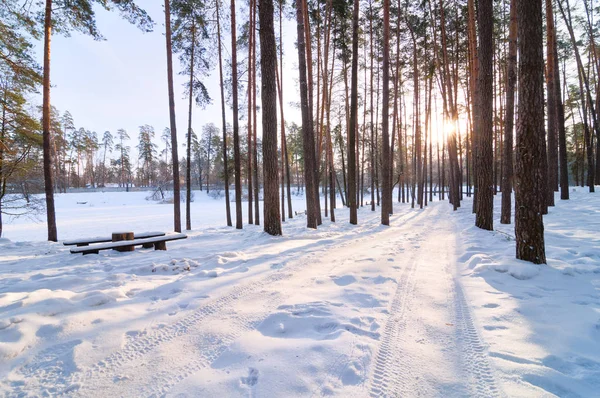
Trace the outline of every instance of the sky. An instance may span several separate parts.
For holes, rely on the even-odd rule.
[[[140,2],[156,23],[152,33],[144,33],[120,17],[119,12],[109,12],[97,7],[97,26],[106,40],[98,41],[76,32],[69,37],[53,34],[51,49],[51,103],[62,113],[67,110],[71,112],[77,128],[81,127],[98,133],[99,139],[107,129],[114,134],[120,128],[125,128],[132,139],[131,147],[135,148],[140,125],[149,124],[155,128],[157,145],[163,129],[169,126],[169,118],[163,1]],[[284,21],[284,108],[286,119],[300,121],[299,111],[290,106],[290,102],[297,102],[299,95],[297,88],[297,61],[295,25],[292,21]],[[204,124],[213,123],[221,129],[221,110],[219,84],[218,61],[212,73],[205,82],[213,102],[204,109],[194,106],[193,129],[199,135]],[[174,55],[174,79],[178,140],[182,149],[187,129],[188,104],[183,85],[187,78],[178,74],[181,69],[176,55]],[[229,57],[230,35],[227,31],[221,39],[226,46],[224,57]],[[43,60],[41,41],[36,48],[40,65]],[[232,110],[227,106],[227,122],[232,122]],[[257,116],[258,124],[258,133],[260,136],[261,116],[260,111]],[[239,93],[240,103],[244,103],[245,90]],[[246,58],[245,52],[238,51],[238,59]],[[246,16],[238,14],[238,25]],[[260,107],[260,93],[256,99]],[[241,120],[240,127],[247,122]]]

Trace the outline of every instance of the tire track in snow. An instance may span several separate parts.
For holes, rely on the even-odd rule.
[[[134,337],[127,342],[124,347],[88,368],[80,370],[65,369],[65,357],[72,356],[73,348],[82,341],[76,340],[49,347],[40,352],[17,372],[27,383],[11,383],[12,391],[17,394],[28,394],[34,385],[37,391],[43,391],[50,395],[67,395],[88,396],[93,392],[106,394],[106,389],[115,388],[125,388],[133,380],[117,371],[136,362],[151,363],[152,359],[147,357],[164,346],[187,337],[204,334],[196,344],[203,348],[195,359],[184,366],[178,366],[168,370],[162,369],[153,375],[143,389],[150,396],[164,393],[196,371],[208,366],[216,359],[243,333],[253,330],[282,300],[271,300],[256,318],[240,317],[234,321],[237,325],[227,333],[205,333],[203,324],[213,318],[218,318],[223,311],[232,307],[236,302],[253,296],[260,297],[264,288],[271,284],[292,278],[298,271],[311,266],[319,266],[318,262],[313,261],[309,258],[276,270],[265,277],[233,288],[230,292],[208,303],[180,320]],[[345,232],[339,239],[327,240],[327,244],[321,246],[318,251],[324,251],[374,239],[373,233],[357,238],[353,233]],[[396,222],[412,220],[423,213],[411,211],[398,217]],[[358,235],[369,225],[363,225],[363,229],[355,230]],[[195,347],[192,342],[188,347]],[[42,361],[46,366],[39,366]]]
[[[386,323],[382,337],[371,367],[370,388],[369,393],[370,397],[428,396],[436,394],[456,396],[499,397],[502,393],[495,381],[493,370],[489,363],[485,346],[478,334],[474,323],[460,282],[455,277],[454,263],[455,259],[452,247],[444,238],[452,235],[453,231],[444,224],[437,226],[435,235],[425,230],[422,237],[418,235],[414,238],[412,255],[407,259],[408,265],[402,275],[390,308],[390,315]],[[439,384],[440,379],[430,379],[424,366],[423,359],[415,356],[410,345],[415,343],[412,339],[424,321],[420,321],[418,312],[411,313],[413,305],[418,305],[417,291],[423,291],[427,279],[423,279],[420,272],[431,275],[432,269],[430,264],[436,264],[437,257],[449,259],[448,266],[438,270],[444,274],[438,276],[437,288],[446,290],[446,310],[443,314],[453,320],[456,327],[455,331],[447,336],[434,329],[431,334],[424,333],[425,344],[431,338],[444,339],[449,350],[435,362],[430,363],[436,366],[458,365],[465,378],[457,384],[447,385]],[[429,218],[439,216],[438,214],[429,214]],[[429,311],[425,305],[424,310]]]
[[[494,374],[488,360],[487,350],[478,333],[473,320],[462,288],[458,280],[454,280],[455,294],[455,301],[456,323],[459,326],[458,331],[458,338],[463,359],[463,365],[466,375],[469,380],[470,396],[479,397],[499,397],[503,396],[498,387],[495,381]]]
[[[417,264],[413,255],[408,266],[404,268],[396,289],[392,303],[389,310],[390,314],[385,326],[372,368],[372,373],[369,397],[380,397],[395,396],[399,385],[402,385],[406,375],[401,368],[401,364],[406,362],[406,357],[402,355],[401,349],[398,340],[402,338],[402,331],[404,330],[406,323],[405,315],[412,300],[414,289],[414,273],[416,272]],[[393,390],[394,394],[390,394]]]
[[[339,355],[327,369],[322,380],[310,396],[325,396],[330,394],[323,392],[323,387],[328,384],[328,381],[341,379],[343,373],[347,368],[349,364],[359,359],[359,357],[364,356],[364,347],[357,350],[353,343],[347,353]],[[422,216],[424,212],[416,211],[411,212],[397,216],[390,220],[392,225],[400,225],[405,227],[407,222],[412,222]],[[379,243],[389,245],[393,248],[397,247],[398,241],[397,232],[393,229],[387,229],[384,233],[392,234],[392,238],[388,238],[383,242]],[[392,307],[395,299],[399,297],[398,292],[402,287],[405,275],[409,272],[411,267],[409,266],[403,268],[392,302]],[[382,239],[382,236],[371,235],[368,240]],[[380,261],[386,261],[389,257],[390,253],[383,255]],[[409,238],[409,243],[413,243],[419,236]],[[393,250],[394,255],[401,254],[403,251]],[[368,364],[364,364],[364,359],[363,361],[365,372],[368,372]],[[381,339],[385,338],[385,330]],[[356,243],[352,246],[356,248]]]

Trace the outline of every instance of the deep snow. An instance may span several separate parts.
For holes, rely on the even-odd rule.
[[[142,396],[410,396],[597,396],[600,386],[600,207],[597,196],[577,189],[569,202],[559,201],[545,218],[548,266],[538,266],[514,260],[514,226],[496,224],[494,233],[475,229],[468,199],[456,213],[444,202],[435,201],[424,211],[397,203],[390,227],[379,226],[379,213],[360,208],[358,226],[350,226],[346,209],[336,209],[337,224],[326,221],[317,231],[306,229],[303,215],[284,223],[284,237],[270,238],[256,225],[240,231],[223,226],[224,203],[197,191],[193,209],[193,228],[187,240],[167,243],[168,252],[138,249],[129,253],[106,251],[96,255],[73,255],[60,243],[45,242],[45,224],[22,219],[5,226],[6,238],[0,241],[0,392],[5,395]],[[146,201],[144,192],[71,194],[57,195],[58,227],[61,240],[109,234],[114,230],[151,231],[172,229],[172,206]],[[305,209],[301,198],[294,198],[295,210]]]

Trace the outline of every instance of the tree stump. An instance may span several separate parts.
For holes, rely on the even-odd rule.
[[[125,241],[125,240],[129,241],[129,240],[133,241],[134,239],[134,233],[132,232],[113,232],[112,235],[112,242]],[[127,246],[116,248],[114,249],[120,252],[125,252],[134,251],[134,247],[133,245],[131,246]]]

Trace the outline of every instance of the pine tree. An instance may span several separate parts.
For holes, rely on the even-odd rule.
[[[273,17],[274,11],[273,0],[259,0],[260,41],[261,55],[261,77],[262,123],[263,140],[262,144],[264,183],[264,201],[263,205],[264,223],[264,231],[271,235],[282,235],[278,190],[277,111],[277,96],[276,79],[277,57]]]
[[[173,188],[174,210],[174,232],[181,232],[180,193],[179,163],[177,137],[173,79],[172,46],[171,17],[170,4],[170,0],[164,0],[165,10],[165,17],[167,64],[167,77],[168,87],[169,109],[171,137],[171,143],[173,170]]]
[[[172,38],[173,52],[179,54],[179,60],[184,69],[183,73],[190,77],[185,86],[188,93],[188,127],[186,137],[187,141],[186,170],[186,230],[191,229],[191,137],[193,106],[194,97],[197,105],[203,107],[210,102],[210,97],[207,89],[203,81],[209,74],[212,64],[211,59],[212,41],[209,34],[206,18],[206,4],[201,0],[172,0],[171,13],[174,17]]]
[[[223,157],[224,167],[223,177],[225,189],[225,195],[226,217],[227,226],[232,226],[230,206],[229,183],[230,185],[228,164],[227,135],[227,128],[225,110],[225,101],[223,77],[222,54],[221,32],[220,17],[220,0],[215,0],[216,5],[215,9],[216,13],[217,33],[218,54],[219,66],[219,80],[221,103],[222,129],[223,143],[222,149],[223,151]]]
[[[236,218],[236,229],[242,229],[243,225],[242,214],[242,202],[241,167],[240,138],[239,140],[239,122],[238,115],[239,111],[238,102],[238,83],[237,60],[236,19],[235,0],[231,0],[231,54],[232,58],[231,61],[232,69],[231,73],[232,83],[232,95],[233,117],[233,142],[234,150],[235,184]]]
[[[508,54],[506,92],[506,101],[504,148],[502,187],[501,224],[511,224],[511,198],[513,186],[512,182],[513,178],[513,142],[514,120],[514,109],[515,91],[517,79],[516,67],[517,65],[517,13],[516,4],[518,0],[511,0],[510,8],[509,47]]]
[[[493,193],[494,188],[493,175],[493,69],[493,0],[480,0],[478,10],[479,49],[478,53],[479,63],[479,79],[478,83],[479,97],[479,112],[480,122],[478,134],[479,147],[477,155],[478,156],[477,185],[478,189],[477,198],[476,227],[488,230],[493,230]]]
[[[516,258],[539,264],[546,263],[543,218],[541,210],[546,193],[542,180],[543,166],[542,160],[545,155],[541,149],[540,141],[544,139],[544,101],[543,80],[544,66],[543,53],[542,0],[517,1],[519,66],[518,115],[516,142],[515,226]]]
[[[350,223],[355,225],[358,223],[357,214],[357,210],[356,191],[357,187],[356,174],[356,140],[358,104],[358,43],[359,37],[358,33],[359,15],[359,0],[354,0],[353,16],[352,21],[352,58],[351,81],[351,93],[350,116],[348,135],[348,197],[347,201],[350,209]]]
[[[152,19],[131,0],[80,0],[76,2],[65,0],[45,0],[45,3],[39,2],[33,4],[37,6],[44,3],[44,14],[43,32],[44,42],[42,128],[43,132],[44,175],[48,234],[48,241],[57,241],[57,233],[54,200],[54,189],[52,169],[53,162],[51,149],[50,122],[51,113],[50,98],[50,68],[51,38],[53,30],[59,33],[67,34],[71,30],[76,30],[90,35],[96,39],[101,39],[102,37],[96,26],[94,5],[98,4],[108,10],[115,8],[120,12],[122,16],[130,22],[135,24],[144,31],[150,31],[153,25]]]

